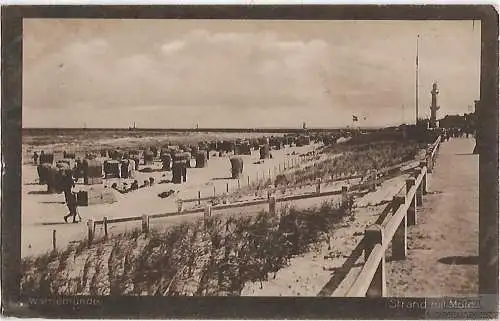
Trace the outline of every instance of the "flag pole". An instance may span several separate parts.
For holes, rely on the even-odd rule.
[[[416,82],[415,95],[416,93],[415,102],[415,110],[416,116],[415,114],[416,120],[415,118],[416,124],[415,122],[416,126],[418,124],[419,106],[419,39],[420,35],[418,33],[416,41]]]

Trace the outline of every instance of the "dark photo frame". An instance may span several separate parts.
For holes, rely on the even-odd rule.
[[[477,145],[479,156],[479,295],[488,307],[498,307],[498,134],[498,34],[498,14],[494,6],[478,5],[427,5],[423,6],[397,5],[271,5],[239,6],[228,5],[214,6],[204,5],[182,6],[147,5],[127,6],[2,6],[2,13],[2,175],[2,305],[4,314],[10,316],[64,318],[246,318],[269,319],[273,318],[308,319],[414,319],[427,317],[425,303],[430,301],[425,298],[402,298],[400,302],[408,302],[407,308],[397,309],[390,308],[390,298],[264,297],[102,297],[52,298],[43,304],[31,304],[21,296],[19,286],[20,278],[21,216],[21,172],[22,86],[23,20],[32,18],[139,19],[244,19],[291,20],[477,20],[481,22],[481,34],[480,103],[477,112],[479,123]],[[460,318],[479,318],[498,317],[497,311],[488,310],[484,313],[454,316]]]

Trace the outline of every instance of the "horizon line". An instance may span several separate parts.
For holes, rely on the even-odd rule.
[[[353,126],[352,125],[324,127],[320,126],[313,126],[304,128],[302,127],[289,127],[285,126],[275,127],[197,127],[171,127],[167,128],[151,127],[80,127],[36,127],[38,126],[23,127],[21,128],[26,130],[37,129],[50,129],[93,130],[131,130],[129,131],[145,130],[176,131],[176,130],[185,131],[195,131],[218,130],[260,130],[258,131],[267,130],[316,130],[332,130],[341,129],[364,128],[376,128],[397,127],[405,123],[391,125]]]

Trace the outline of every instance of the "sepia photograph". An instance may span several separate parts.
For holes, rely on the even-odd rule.
[[[426,311],[442,312],[460,303],[438,301],[444,297],[461,297],[471,306],[481,293],[480,266],[483,257],[498,267],[498,233],[484,250],[480,241],[480,163],[480,153],[489,143],[481,134],[481,111],[499,106],[486,106],[482,93],[482,19],[432,20],[365,19],[320,20],[314,19],[188,19],[42,18],[22,18],[22,108],[20,160],[19,292],[23,297],[117,297],[121,296],[164,297],[231,297],[430,298]],[[385,305],[389,309],[405,309],[407,301],[391,300]],[[498,212],[493,212],[487,224],[498,223]]]

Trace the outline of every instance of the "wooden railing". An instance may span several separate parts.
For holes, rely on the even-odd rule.
[[[384,217],[382,217],[373,225],[368,227],[365,231],[364,237],[361,243],[364,249],[364,254],[365,262],[361,271],[349,289],[346,291],[345,296],[350,297],[381,297],[386,296],[386,287],[385,254],[388,247],[391,243],[392,251],[392,260],[398,260],[405,259],[407,255],[408,242],[407,231],[408,227],[417,224],[417,208],[422,205],[423,197],[428,191],[428,173],[431,173],[435,163],[440,144],[439,137],[430,147],[426,157],[426,161],[421,162],[420,166],[414,173],[413,177],[406,180],[404,185],[394,197],[390,206],[393,210]],[[403,195],[398,195],[403,191]]]

